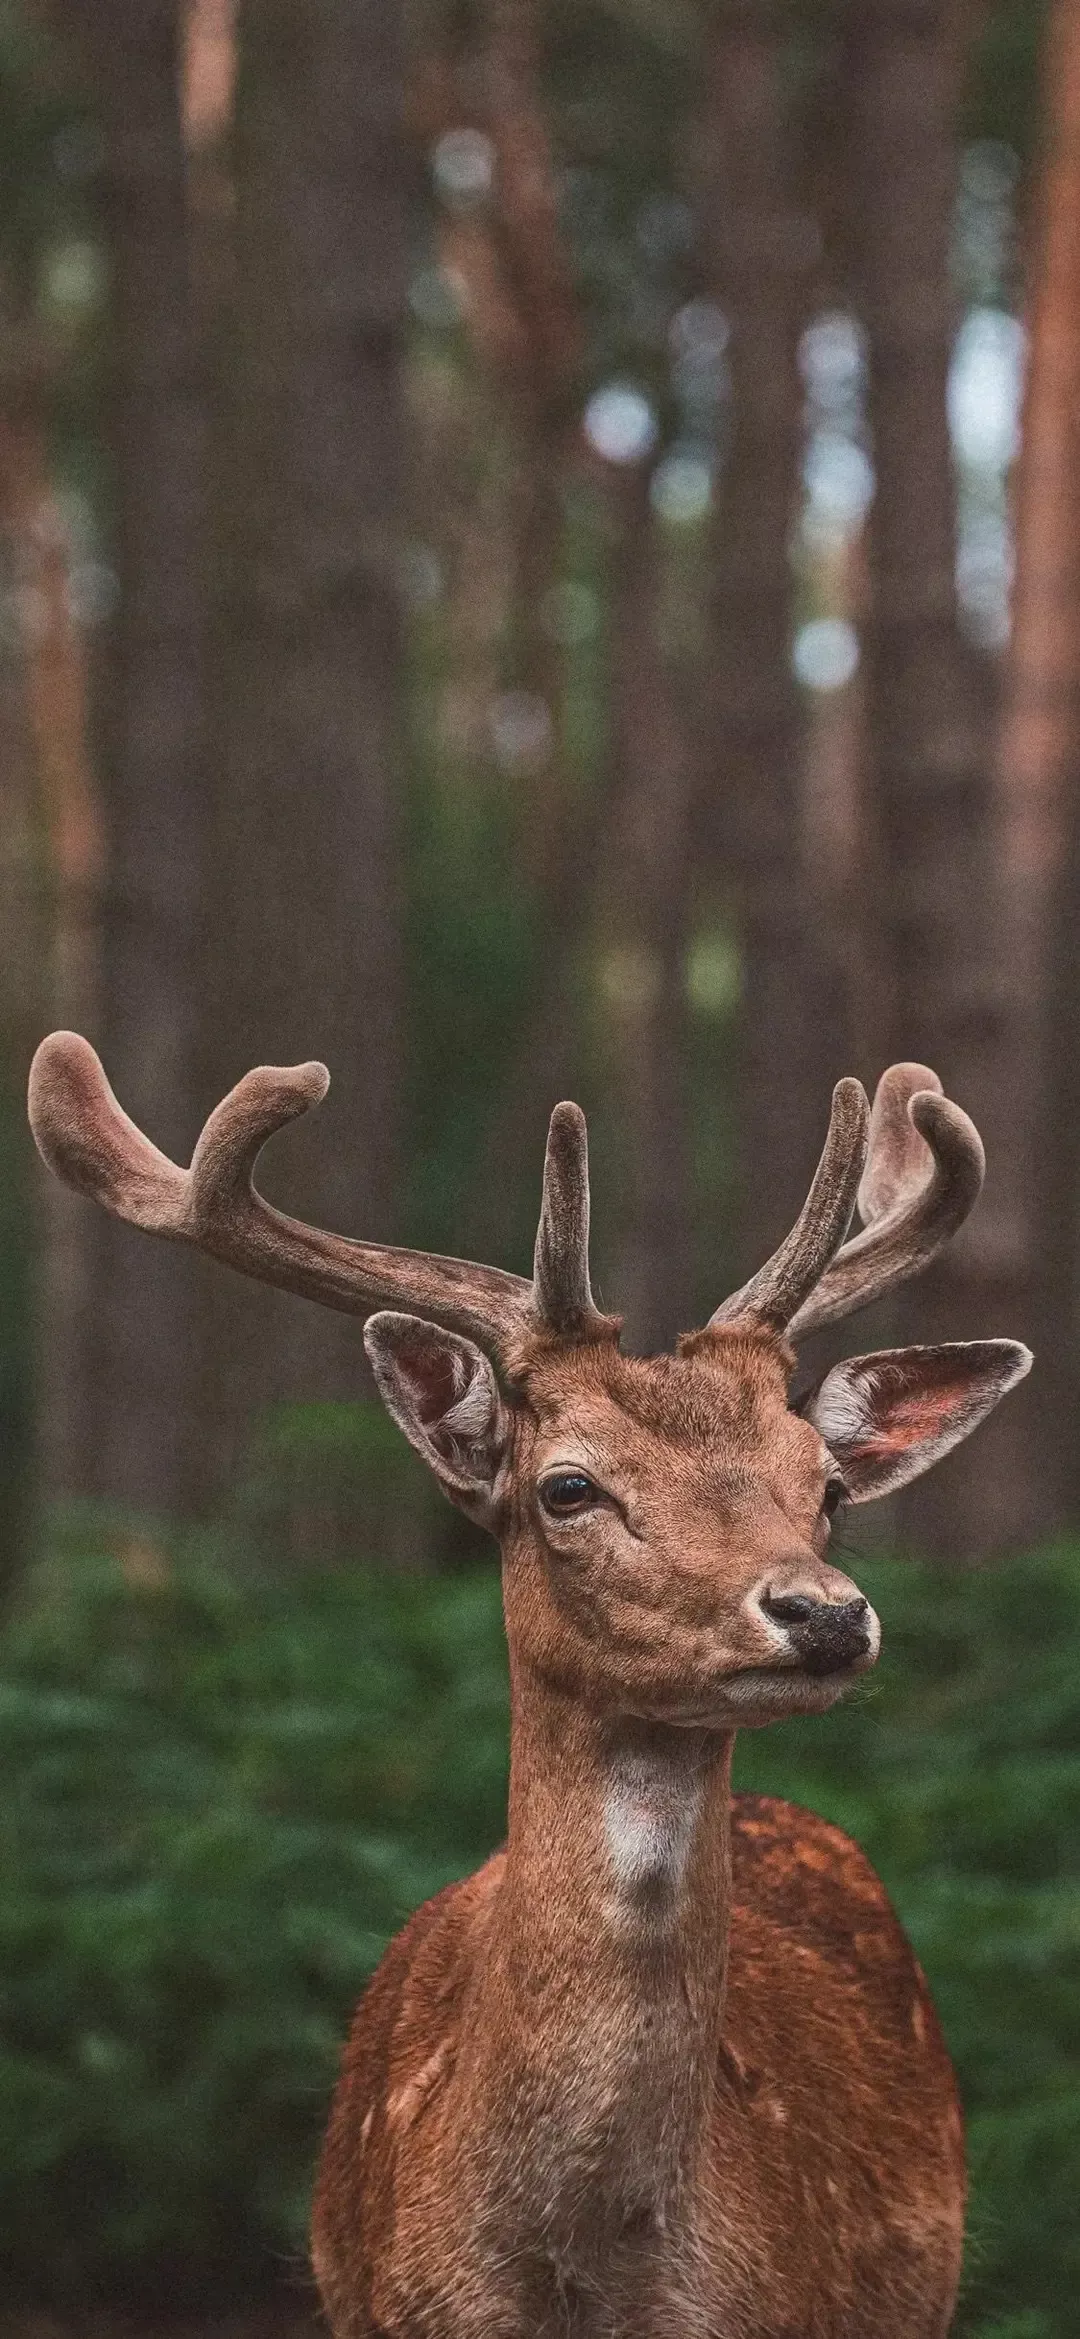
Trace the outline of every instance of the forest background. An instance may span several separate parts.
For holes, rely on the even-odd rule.
[[[0,1198],[0,2255],[12,2328],[306,2321],[305,2198],[347,2006],[407,1909],[498,1840],[505,1780],[505,1688],[494,1569],[371,1403],[357,1327],[109,1223],[38,1175],[22,1104],[33,1045],[57,1023],[90,1035],[128,1112],[183,1161],[213,1103],[254,1062],[328,1061],[331,1097],[264,1167],[274,1200],[340,1230],[526,1265],[549,1106],[576,1094],[591,1117],[597,1287],[645,1350],[706,1315],[791,1223],[821,1144],[833,1079],[911,1056],[932,1064],[988,1142],[986,1195],[941,1267],[867,1321],[860,1345],[1005,1332],[1032,1342],[1038,1369],[998,1417],[898,1505],[858,1563],[887,1623],[883,1684],[827,1723],[769,1733],[742,1757],[742,1780],[800,1796],[849,1825],[879,1862],[930,1973],[964,2084],[975,2186],[960,2330],[990,2339],[1068,2339],[1080,2275],[1080,1446],[1080,6],[1060,0],[321,0],[317,0],[4,0],[0,10]]]

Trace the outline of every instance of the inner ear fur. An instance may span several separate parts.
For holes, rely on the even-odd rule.
[[[370,1317],[364,1328],[364,1344],[382,1399],[395,1422],[434,1473],[448,1497],[484,1525],[493,1524],[500,1473],[509,1446],[510,1418],[491,1362],[481,1349],[465,1337],[408,1314],[384,1310]]]
[[[883,1351],[846,1360],[832,1369],[800,1403],[798,1410],[816,1429],[837,1462],[853,1502],[866,1502],[891,1492],[923,1473],[974,1430],[1008,1391],[1030,1370],[1032,1354],[1022,1343],[1001,1339]]]

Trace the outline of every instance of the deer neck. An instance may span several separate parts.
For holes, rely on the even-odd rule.
[[[512,2216],[511,2197],[543,2228],[537,2245],[571,2262],[585,2237],[592,2247],[609,2245],[615,2235],[664,2233],[689,2214],[705,2141],[722,2017],[730,1907],[730,1737],[600,1718],[514,1664],[508,1849],[470,2020],[472,2076],[493,2116],[490,2134],[503,2209]]]

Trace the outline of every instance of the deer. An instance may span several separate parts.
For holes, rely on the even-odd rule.
[[[325,1095],[323,1066],[252,1070],[211,1115],[185,1172],[143,1137],[115,1100],[94,1050],[75,1034],[53,1034],[34,1059],[29,1104],[37,1146],[58,1176],[135,1226],[193,1245],[246,1274],[366,1318],[363,1340],[383,1401],[450,1500],[500,1541],[512,1700],[506,1847],[416,1911],[386,1952],[358,2007],[345,2051],[314,2196],[312,2262],[333,2339],[939,2339],[949,2326],[960,2270],[965,2192],[962,2125],[954,2078],[925,1979],[872,1867],[837,1827],[784,1801],[731,1792],[736,1731],[826,1710],[876,1662],[881,1628],[865,1597],[828,1556],[837,1512],[900,1488],[970,1433],[1032,1363],[1024,1345],[1001,1337],[852,1356],[795,1388],[798,1344],[924,1269],[961,1224],[979,1194],[985,1161],[976,1128],[924,1065],[892,1065],[870,1103],[857,1080],[838,1082],[823,1152],[800,1216],[770,1260],[667,1355],[632,1357],[591,1293],[586,1122],[572,1103],[552,1114],[532,1275],[343,1238],[282,1215],[254,1187],[253,1166],[265,1139]]]

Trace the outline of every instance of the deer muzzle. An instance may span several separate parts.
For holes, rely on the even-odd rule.
[[[834,1602],[804,1591],[764,1591],[759,1596],[759,1607],[772,1624],[780,1628],[806,1672],[817,1675],[843,1671],[871,1653],[874,1631],[874,1617],[867,1600],[858,1594],[844,1601]]]

